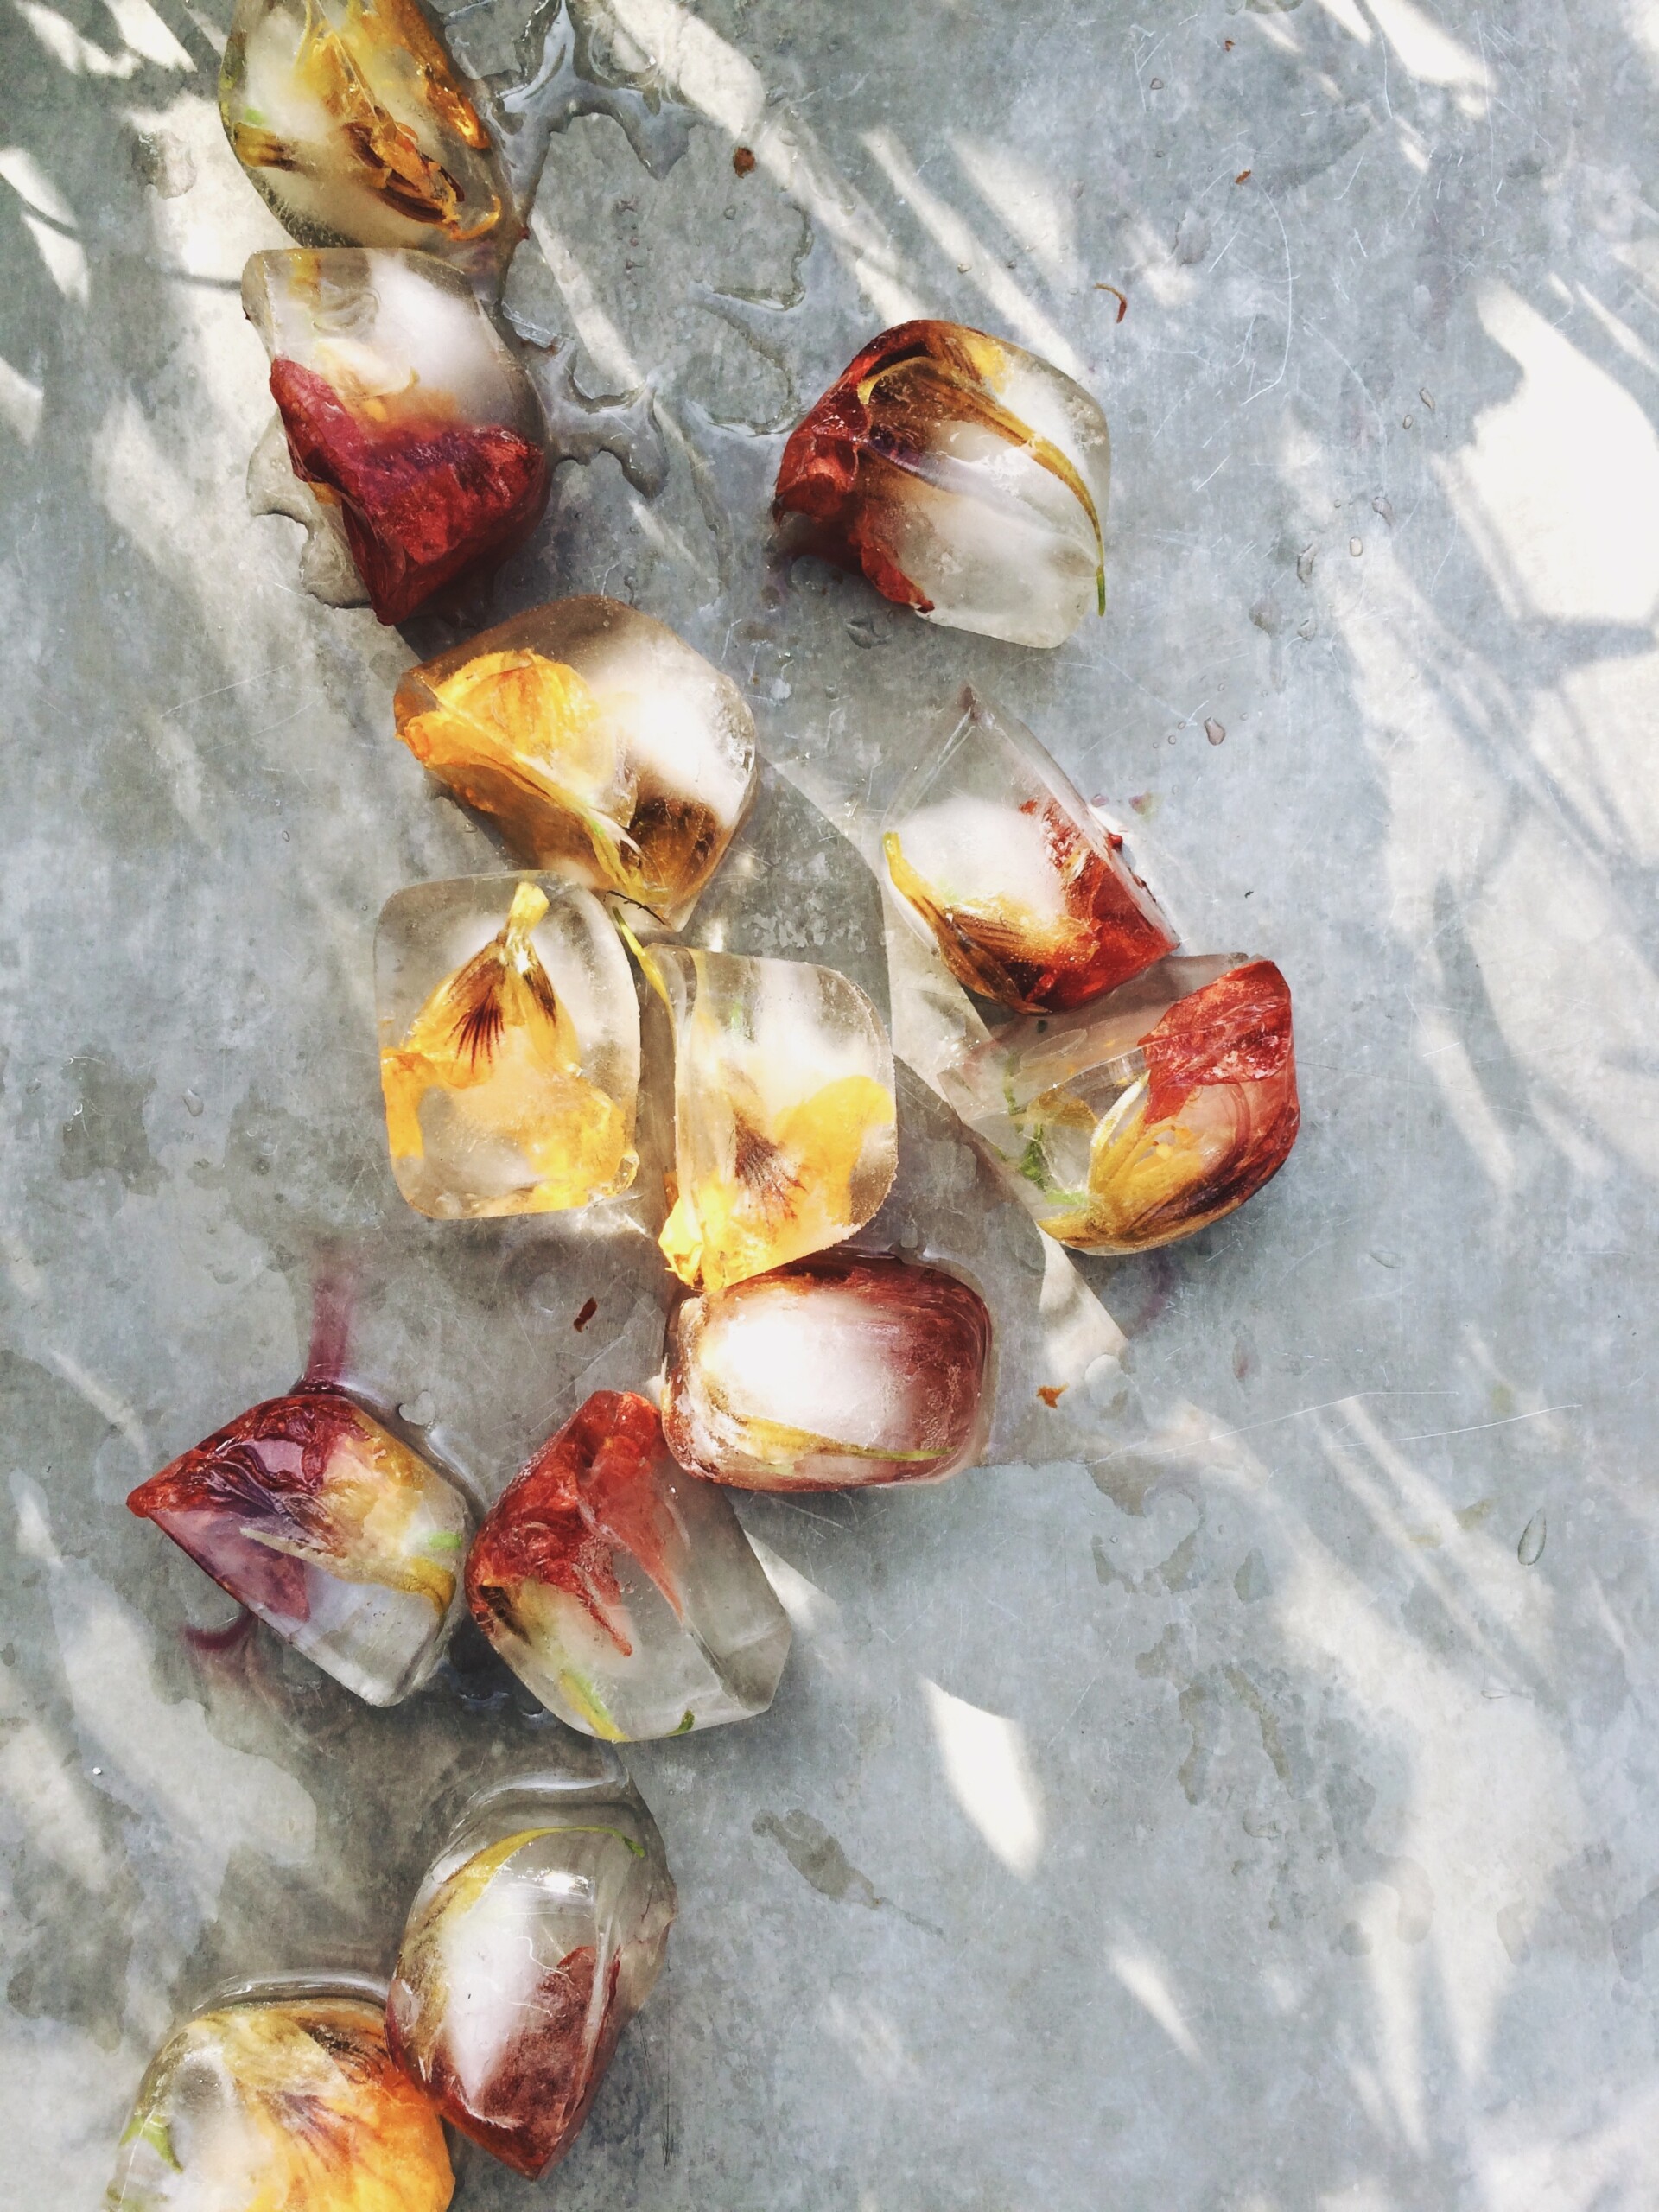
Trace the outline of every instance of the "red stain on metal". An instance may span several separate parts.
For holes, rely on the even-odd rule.
[[[597,1300],[590,1296],[584,1302],[575,1319],[572,1327],[580,1333],[594,1316],[598,1309]]]
[[[1121,323],[1127,313],[1128,302],[1126,295],[1117,287],[1109,283],[1098,282],[1094,288],[1110,294],[1116,297],[1119,303],[1115,319],[1115,322]]]
[[[1069,1386],[1039,1386],[1036,1395],[1051,1410],[1056,1408],[1059,1398]]]

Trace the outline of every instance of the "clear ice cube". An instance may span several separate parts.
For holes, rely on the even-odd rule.
[[[390,2047],[453,2126],[523,2174],[535,2177],[565,2153],[580,2129],[622,2029],[645,2000],[659,1973],[676,1898],[656,1822],[626,1781],[576,1783],[550,1777],[516,1777],[483,1795],[427,1873],[409,1915],[388,2000]]]
[[[627,1189],[636,1172],[633,1135],[639,1068],[639,1007],[627,956],[601,905],[589,893],[547,877],[504,875],[458,879],[410,887],[386,902],[376,935],[375,969],[383,1088],[393,1173],[408,1203],[434,1218],[473,1217],[577,1209]]]
[[[466,1589],[475,1619],[508,1664],[548,1708],[574,1728],[613,1742],[659,1738],[753,1716],[769,1707],[789,1650],[790,1624],[726,1497],[670,1456],[655,1407],[636,1394],[601,1390],[539,1451],[490,1510],[468,1556]]]
[[[779,467],[774,506],[797,545],[857,569],[883,594],[942,624],[1029,645],[1056,646],[1104,602],[1103,527],[1109,482],[1109,438],[1104,416],[1090,396],[1061,371],[1016,345],[954,323],[921,320],[889,329],[867,346],[791,435]]]
[[[990,1316],[977,1292],[951,1272],[889,1255],[830,1251],[678,1305],[670,1324],[663,1427],[681,1465],[720,1482],[749,1489],[781,1491],[939,1480],[971,1464],[982,1446],[989,1409]]]
[[[584,595],[537,607],[405,673],[394,702],[398,734],[420,760],[467,804],[496,819],[513,852],[525,863],[643,905],[675,930],[683,926],[752,803],[757,773],[753,717],[737,687],[662,623],[610,598]]]

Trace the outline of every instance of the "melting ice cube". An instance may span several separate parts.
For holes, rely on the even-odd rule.
[[[1052,759],[1023,725],[969,692],[944,742],[925,757],[889,810],[883,841],[889,872],[910,918],[932,938],[952,973],[965,988],[1024,1012],[1049,1012],[1077,1006],[1122,983],[1173,950],[1177,940],[1148,889],[1123,859],[1122,836],[1105,830]]]
[[[1288,1157],[1300,1125],[1288,985],[1271,961],[1224,957],[1167,959],[1106,997],[1068,1014],[1018,1020],[939,1071],[941,1089],[998,1160],[1043,1230],[1077,1249],[1127,1254],[1174,1242],[1233,1211],[1262,1188]]]
[[[534,2177],[564,2154],[580,2130],[621,2031],[648,1995],[659,1971],[676,1903],[659,1833],[643,1802],[626,1781],[580,1783],[525,1777],[502,1783],[480,1799],[426,1875],[409,1915],[387,2006],[391,2049],[454,2126],[520,2172]]]
[[[774,507],[799,546],[858,569],[883,594],[943,624],[1034,646],[1056,646],[1104,601],[1103,524],[1109,480],[1109,439],[1104,416],[1090,395],[1058,369],[1015,345],[957,324],[921,320],[886,331],[864,349],[791,434],[779,468]]]
[[[984,1440],[992,1326],[984,1302],[969,1284],[945,1270],[886,1255],[832,1251],[735,1284],[717,1294],[683,1300],[671,1322],[664,1425],[671,1449],[684,1465],[722,1483],[765,1491],[938,1480],[970,1464]]]
[[[443,1218],[561,1211],[584,1206],[626,1189],[636,1171],[633,1130],[639,1061],[638,1003],[627,958],[604,911],[592,895],[544,877],[489,876],[418,885],[394,895],[381,913],[375,957],[383,1087],[393,1171],[402,1193],[419,1211]]]
[[[491,573],[531,532],[545,507],[550,482],[543,416],[531,381],[461,274],[428,255],[374,247],[264,251],[251,257],[243,276],[242,301],[271,359],[270,388],[283,424],[294,473],[339,510],[351,553],[379,620],[395,624],[464,575]]]
[[[497,819],[518,858],[594,889],[620,893],[679,929],[723,856],[753,798],[756,772],[753,717],[737,687],[660,622],[609,598],[587,595],[537,607],[404,675],[395,698],[398,734],[420,760],[468,804]]]

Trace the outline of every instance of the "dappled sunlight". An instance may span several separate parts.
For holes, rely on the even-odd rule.
[[[1478,546],[1509,613],[1569,621],[1648,625],[1659,604],[1659,435],[1630,394],[1505,285],[1489,285],[1478,296],[1481,324],[1522,372],[1516,396],[1478,416],[1473,439],[1439,467],[1453,509]]]
[[[925,1678],[921,1686],[947,1784],[957,1803],[996,1858],[1021,1879],[1030,1879],[1042,1854],[1045,1828],[1039,1794],[1018,1724],[956,1697]]]
[[[1491,77],[1486,62],[1447,30],[1419,0],[1363,0],[1363,4],[1382,30],[1400,65],[1420,83],[1451,89],[1465,113],[1476,118],[1484,116]]]
[[[1185,2059],[1195,2065],[1203,2063],[1203,2053],[1171,1988],[1166,1968],[1142,1946],[1122,1941],[1108,1946],[1108,1963],[1114,1977],[1158,2025]]]

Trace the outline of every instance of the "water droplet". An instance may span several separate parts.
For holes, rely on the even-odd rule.
[[[1384,494],[1379,493],[1371,501],[1372,509],[1388,524],[1391,525],[1394,517],[1394,510],[1391,503]]]
[[[1296,573],[1299,581],[1305,586],[1309,584],[1313,572],[1316,556],[1316,548],[1311,543],[1299,555],[1296,564]]]
[[[1408,413],[1402,417],[1402,428],[1408,429],[1414,426],[1414,416]]]
[[[1421,389],[1419,397],[1422,404],[1431,411],[1434,411],[1435,404],[1433,398],[1427,389]]]
[[[423,1389],[398,1407],[399,1417],[415,1427],[429,1428],[437,1416],[437,1404],[431,1392]]]
[[[1351,556],[1357,558],[1362,556],[1363,550],[1363,540],[1357,537],[1352,537],[1349,542],[1349,550]]]
[[[1219,747],[1224,741],[1227,734],[1224,726],[1214,719],[1207,719],[1204,726],[1206,737],[1212,747]]]
[[[200,1117],[204,1110],[204,1101],[193,1089],[187,1089],[183,1094],[183,1102],[191,1118]]]
[[[1517,1546],[1516,1559],[1524,1567],[1530,1567],[1537,1563],[1544,1550],[1547,1535],[1547,1519],[1545,1511],[1541,1508],[1530,1519],[1522,1532]]]

